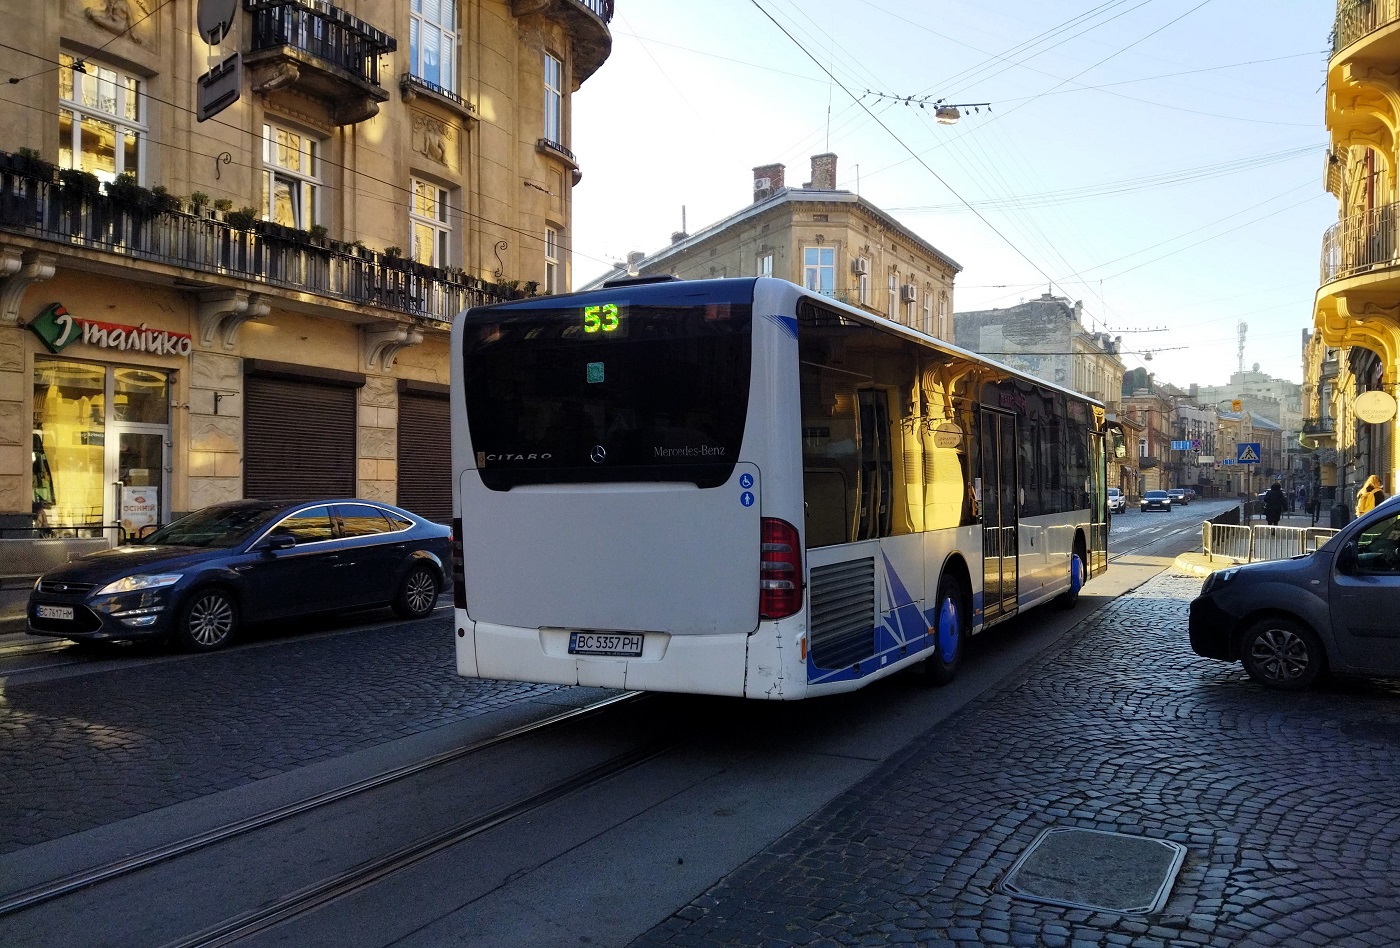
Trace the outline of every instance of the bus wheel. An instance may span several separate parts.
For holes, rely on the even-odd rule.
[[[927,684],[937,686],[947,685],[956,677],[967,626],[963,595],[959,583],[951,577],[945,576],[940,580],[933,629],[935,641],[933,654],[922,663]]]
[[[1069,589],[1057,597],[1056,601],[1060,608],[1067,610],[1075,608],[1084,582],[1085,570],[1085,555],[1083,545],[1077,540],[1070,561]]]

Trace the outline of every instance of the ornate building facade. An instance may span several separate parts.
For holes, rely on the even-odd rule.
[[[345,8],[318,0],[240,0],[225,35],[202,34],[195,2],[153,3],[148,0],[1,1],[10,30],[26,47],[0,49],[0,118],[10,130],[0,163],[0,539],[80,527],[115,538],[214,502],[244,497],[361,496],[396,502],[436,520],[450,516],[446,403],[449,321],[465,306],[568,288],[572,192],[582,172],[569,147],[571,94],[607,60],[612,0],[348,0]]]
[[[1338,199],[1339,219],[1324,234],[1319,287],[1314,304],[1314,322],[1323,356],[1307,360],[1309,400],[1304,412],[1317,428],[1324,417],[1332,420],[1333,431],[1304,431],[1303,435],[1331,435],[1311,439],[1337,453],[1318,460],[1318,478],[1335,478],[1334,491],[1347,504],[1369,473],[1381,476],[1388,494],[1398,489],[1395,401],[1400,342],[1400,185],[1396,182],[1400,156],[1400,6],[1393,0],[1339,0],[1327,70],[1325,123],[1331,140],[1325,179],[1327,189]],[[1324,392],[1333,400],[1329,407],[1322,402]],[[1329,364],[1335,374],[1322,378]]]

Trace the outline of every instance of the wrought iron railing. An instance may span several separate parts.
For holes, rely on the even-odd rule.
[[[575,0],[575,2],[591,11],[606,23],[610,23],[614,13],[614,0]]]
[[[282,229],[241,229],[208,213],[159,212],[123,207],[104,194],[73,194],[55,183],[0,169],[0,232],[9,232],[225,277],[270,285],[446,322],[464,308],[516,298],[510,290],[460,273],[446,271],[344,244],[317,246],[310,237]]]
[[[475,106],[456,93],[442,86],[411,73],[404,73],[400,80],[400,89],[405,95],[414,90],[425,90],[450,101],[469,113],[475,113]]]
[[[244,0],[244,8],[252,14],[252,37],[250,51],[254,52],[286,46],[308,54],[347,71],[374,85],[379,86],[379,54],[396,50],[397,43],[395,39],[329,3],[303,3],[298,0]]]
[[[1333,431],[1333,420],[1329,417],[1323,418],[1305,418],[1303,422],[1303,432],[1307,434],[1325,433]]]
[[[572,151],[560,143],[548,138],[541,138],[537,140],[537,149],[542,149],[552,151],[568,159],[568,161],[576,165],[577,159]]]
[[[1400,205],[1390,204],[1344,218],[1331,226],[1324,234],[1321,257],[1320,282],[1324,284],[1378,268],[1394,266],[1400,263],[1396,256],[1397,244],[1396,226]]]
[[[1339,0],[1332,38],[1332,51],[1334,55],[1357,40],[1374,31],[1400,20],[1400,0]]]

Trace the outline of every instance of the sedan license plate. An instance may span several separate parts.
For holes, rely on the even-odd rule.
[[[643,650],[643,635],[639,633],[608,633],[570,632],[568,654],[625,657],[641,657]]]
[[[41,604],[36,606],[36,614],[38,618],[61,620],[73,620],[75,616],[74,608],[70,606],[63,606],[43,605]]]

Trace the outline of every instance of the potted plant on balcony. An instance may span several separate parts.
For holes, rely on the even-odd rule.
[[[258,219],[255,208],[249,206],[243,206],[237,211],[226,211],[225,216],[226,221],[231,227],[246,231],[252,229]]]
[[[153,192],[137,183],[135,175],[124,172],[113,181],[106,184],[105,189],[114,206],[129,213],[143,216],[149,214],[155,207],[155,197]]]
[[[9,156],[9,169],[24,177],[42,181],[53,182],[56,167],[53,163],[46,161],[36,149],[30,148],[21,148],[18,153]]]

